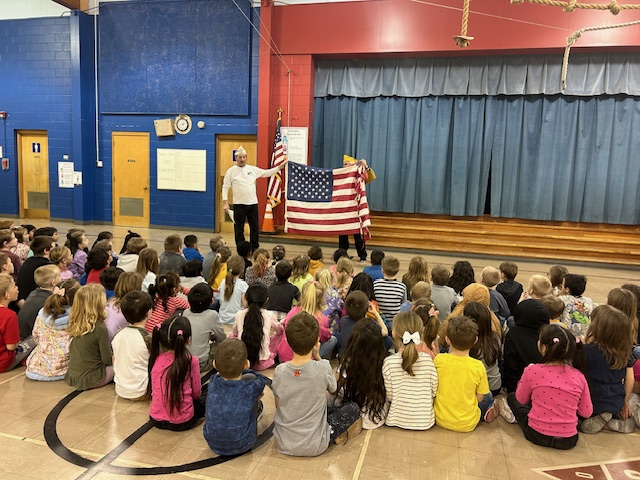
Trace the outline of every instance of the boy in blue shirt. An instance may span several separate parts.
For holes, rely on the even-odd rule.
[[[184,256],[187,261],[194,260],[198,260],[203,264],[204,258],[200,252],[198,246],[198,238],[194,235],[186,235],[183,240],[185,247],[182,252]]]
[[[219,455],[228,456],[241,454],[251,449],[257,440],[257,423],[264,407],[259,399],[263,394],[264,387],[271,384],[271,379],[249,369],[246,345],[239,339],[228,338],[220,344],[215,357],[214,366],[219,372],[210,381],[208,389],[205,420],[203,434],[210,448]]]
[[[371,276],[373,281],[383,278],[382,267],[382,261],[385,255],[383,251],[379,250],[373,250],[370,257],[371,266],[365,267],[363,270],[363,272]]]

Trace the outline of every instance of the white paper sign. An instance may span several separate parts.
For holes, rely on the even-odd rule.
[[[305,165],[308,165],[308,127],[282,127],[281,132],[283,144],[289,161]]]
[[[199,191],[206,192],[206,150],[174,149],[159,149],[157,151],[157,188],[161,190]]]
[[[82,185],[82,172],[80,171],[74,171],[74,180],[73,178],[74,185]]]
[[[58,178],[59,188],[74,188],[74,166],[73,162],[58,162]]]

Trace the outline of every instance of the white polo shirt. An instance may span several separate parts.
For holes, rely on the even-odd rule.
[[[246,165],[242,167],[235,165],[227,170],[224,177],[222,192],[222,200],[227,202],[229,189],[233,188],[234,203],[244,205],[253,205],[258,203],[255,184],[256,180],[263,177],[271,177],[280,171],[279,166],[266,170],[250,165]]]

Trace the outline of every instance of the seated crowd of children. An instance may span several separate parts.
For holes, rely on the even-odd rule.
[[[273,432],[279,453],[298,456],[319,456],[331,443],[342,444],[362,430],[388,426],[423,431],[435,426],[466,433],[501,416],[510,423],[518,423],[529,442],[548,447],[568,450],[576,445],[579,431],[590,434],[604,430],[631,433],[640,423],[639,285],[627,284],[609,291],[606,304],[597,306],[585,294],[587,278],[556,265],[546,274],[532,275],[525,287],[515,280],[519,268],[512,261],[485,267],[478,278],[469,262],[429,267],[424,257],[412,257],[407,272],[398,280],[400,260],[377,249],[371,253],[371,265],[356,275],[347,252],[338,248],[328,269],[318,246],[288,261],[283,246],[251,252],[250,245],[239,244],[234,255],[220,236],[211,237],[207,254],[201,253],[196,235],[168,235],[161,255],[137,234],[129,232],[119,257],[114,254],[110,232],[101,233],[91,249],[84,230],[70,229],[63,247],[54,228],[16,227],[6,220],[0,230],[0,373],[25,364],[27,378],[36,381],[63,381],[81,391],[114,383],[117,396],[132,401],[148,401],[150,422],[159,429],[188,430],[204,418],[203,436],[212,450],[221,455],[236,455],[251,449],[256,441],[265,385],[272,388],[276,404]],[[258,372],[274,367],[272,380]]]

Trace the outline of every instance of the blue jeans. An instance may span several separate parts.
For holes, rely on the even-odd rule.
[[[319,354],[324,359],[330,359],[333,351],[335,350],[338,344],[338,341],[336,337],[332,335],[328,340],[320,345]]]

